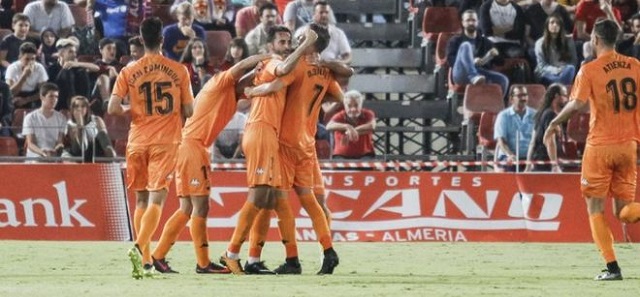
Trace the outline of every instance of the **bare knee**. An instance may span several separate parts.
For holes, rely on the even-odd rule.
[[[200,217],[205,218],[208,216],[209,208],[209,201],[207,196],[203,196],[205,197],[196,197],[191,199],[191,201],[193,205],[193,216],[196,217]]]

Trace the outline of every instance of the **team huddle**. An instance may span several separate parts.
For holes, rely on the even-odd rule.
[[[295,236],[295,220],[287,195],[291,189],[295,190],[302,206],[309,215],[324,253],[323,263],[317,274],[332,274],[340,259],[333,247],[329,229],[330,214],[324,202],[324,190],[315,148],[316,124],[322,102],[331,101],[342,102],[343,93],[335,77],[352,75],[352,69],[340,63],[320,61],[319,54],[328,46],[329,34],[325,27],[313,23],[299,41],[299,46],[292,52],[292,33],[285,27],[277,26],[268,31],[267,45],[269,54],[251,56],[210,79],[194,99],[192,95],[189,76],[184,66],[161,55],[162,37],[162,22],[156,17],[143,20],[140,29],[145,48],[145,56],[135,63],[124,68],[118,77],[109,103],[108,112],[112,114],[131,113],[132,121],[126,155],[128,188],[136,192],[136,206],[134,214],[135,245],[128,253],[133,268],[132,277],[138,279],[159,273],[176,273],[165,259],[177,237],[191,219],[190,230],[196,256],[196,273],[273,274],[298,274],[302,273]],[[226,251],[220,256],[219,263],[210,261],[206,221],[209,208],[210,182],[208,176],[211,161],[208,149],[236,111],[239,91],[251,99],[252,105],[242,143],[247,165],[248,198],[238,215],[238,222]],[[268,269],[260,258],[273,210],[277,215],[279,228],[286,255],[285,262],[274,270]],[[174,173],[180,206],[166,223],[157,246],[151,251],[151,237],[158,227],[163,206]],[[249,238],[249,257],[243,268],[239,257],[241,246]]]

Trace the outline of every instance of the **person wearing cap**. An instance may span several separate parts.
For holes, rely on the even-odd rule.
[[[36,45],[30,42],[26,42],[20,46],[20,55],[18,60],[10,64],[5,74],[6,83],[9,85],[13,98],[13,103],[15,108],[27,108],[31,109],[39,107],[40,97],[38,93],[38,89],[40,85],[50,80],[44,66],[36,61],[37,51]]]
[[[56,46],[58,53],[58,58],[57,62],[49,67],[48,72],[50,76],[49,81],[63,87],[59,91],[59,96],[55,110],[70,110],[70,99],[75,96],[83,96],[89,98],[92,89],[92,85],[89,76],[89,72],[96,72],[100,69],[96,64],[84,62],[78,62],[77,57],[78,44],[75,40],[68,38],[63,38],[56,41]]]

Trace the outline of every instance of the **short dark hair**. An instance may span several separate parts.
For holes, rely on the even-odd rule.
[[[157,17],[151,17],[143,20],[140,26],[140,34],[143,40],[145,48],[150,49],[156,49],[160,47],[163,38],[162,34],[163,26],[162,20]]]
[[[277,25],[273,27],[272,27],[268,30],[267,41],[267,43],[272,43],[275,39],[276,34],[279,33],[289,33],[291,36],[291,31],[286,27],[281,25]]]
[[[17,13],[13,16],[12,21],[12,25],[15,24],[20,21],[25,21],[29,23],[30,25],[30,20],[28,16],[26,14],[22,13]]]
[[[601,19],[594,24],[593,30],[596,35],[602,40],[605,45],[610,47],[614,46],[617,40],[620,30],[618,26],[614,21],[607,19]]]
[[[129,45],[135,45],[133,46],[143,47],[143,45],[141,37],[138,35],[136,36],[134,36],[129,39],[128,42]]]
[[[259,16],[262,17],[264,11],[267,10],[276,10],[274,11],[278,12],[278,9],[276,5],[270,2],[268,2],[259,7]]]
[[[320,0],[322,1],[315,1],[314,6],[314,11],[317,6],[329,6],[329,3],[326,1]]]
[[[311,23],[308,27],[316,33],[318,37],[314,45],[315,49],[319,54],[327,48],[330,41],[330,36],[327,28],[319,24],[315,23]]]
[[[115,44],[116,43],[115,40],[108,38],[102,38],[99,42],[99,49],[101,50],[106,46],[111,44]]]
[[[20,55],[29,54],[37,54],[37,49],[34,43],[30,42],[26,42],[21,45],[20,45],[19,49]]]
[[[40,87],[39,92],[40,96],[44,97],[45,96],[50,92],[53,91],[59,91],[59,87],[54,83],[48,82],[44,82]]]
[[[640,13],[636,13],[629,18],[629,23],[631,23],[632,25],[633,21],[638,20],[640,20]]]

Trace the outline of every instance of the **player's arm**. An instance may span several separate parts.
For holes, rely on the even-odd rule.
[[[555,134],[561,129],[560,125],[568,120],[572,116],[581,109],[584,108],[588,101],[574,99],[567,103],[561,111],[550,123],[546,130],[543,138],[543,142],[547,145],[553,140],[550,138],[555,138]]]
[[[251,98],[261,96],[275,92],[280,90],[285,87],[285,83],[279,78],[267,83],[264,83],[255,87],[249,87],[245,88],[244,92],[246,97]]]
[[[303,43],[290,55],[281,63],[276,66],[274,74],[277,76],[283,76],[291,72],[295,67],[298,61],[303,55],[307,48],[314,46],[315,42],[318,37],[316,33],[312,30],[308,29],[305,33],[305,39]]]
[[[228,70],[231,75],[237,80],[240,79],[241,83],[249,77],[248,75],[243,76],[247,70],[252,68],[256,66],[256,64],[262,61],[271,57],[271,54],[261,54],[259,55],[254,55],[246,58],[237,63]],[[254,73],[250,78],[252,80],[255,75]]]
[[[335,76],[343,78],[347,78],[351,77],[354,73],[354,69],[343,63],[339,61],[326,61],[322,60],[319,62],[319,66],[327,67],[328,68],[333,72]]]
[[[368,117],[370,117],[369,121],[366,123],[355,127],[355,129],[358,133],[358,135],[362,135],[371,133],[375,130],[376,126],[376,120],[375,115],[371,112],[367,112],[363,109],[362,113],[366,113]]]
[[[129,111],[131,106],[127,105],[123,105],[123,98],[120,97],[114,94],[112,94],[108,103],[108,108],[107,110],[108,114],[113,115],[122,115]]]

